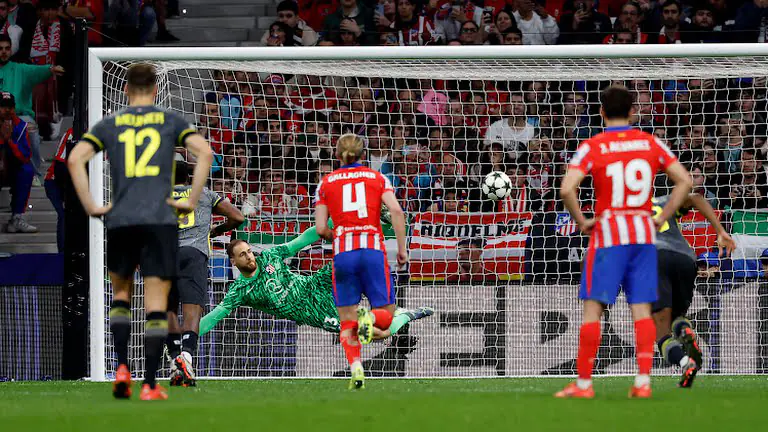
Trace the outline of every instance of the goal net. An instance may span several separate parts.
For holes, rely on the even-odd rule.
[[[698,257],[699,276],[689,315],[701,337],[707,373],[763,374],[768,366],[768,286],[761,281],[760,255],[768,246],[766,79],[768,49],[727,46],[715,54],[697,46],[611,47],[520,47],[520,51],[497,47],[399,48],[346,50],[333,48],[257,49],[91,50],[91,123],[126,106],[123,90],[126,67],[136,61],[151,61],[160,71],[158,103],[183,114],[210,140],[216,156],[208,187],[236,205],[248,218],[243,228],[212,240],[208,312],[221,300],[236,273],[223,250],[231,237],[246,239],[258,252],[288,241],[313,225],[313,195],[319,179],[338,166],[333,157],[336,138],[351,131],[364,137],[367,148],[366,164],[388,176],[408,217],[410,265],[399,269],[394,262],[395,245],[393,231],[385,225],[389,260],[396,276],[399,307],[433,306],[437,315],[411,324],[391,339],[363,348],[368,375],[392,377],[488,377],[574,374],[582,307],[577,299],[582,259],[588,242],[566,212],[556,191],[579,142],[602,131],[598,92],[610,83],[624,83],[636,98],[634,125],[665,140],[693,175],[696,192],[708,199],[740,246],[732,259],[717,259],[714,228],[697,212],[688,213],[679,226]],[[200,377],[332,377],[345,375],[345,363],[337,335],[279,319],[243,306],[202,337],[195,363]],[[103,227],[94,221],[92,297],[91,371],[94,379],[110,378],[117,367],[106,318],[111,297],[105,268]],[[623,296],[605,313],[602,344],[595,366],[598,374],[635,373],[633,325]],[[330,245],[318,242],[289,260],[296,272],[311,273],[332,261]],[[142,283],[137,277],[130,356],[133,370],[142,370],[143,313],[141,309]],[[508,174],[513,192],[498,203],[485,199],[479,184],[493,170]],[[94,168],[105,174],[93,183],[110,200],[107,162],[96,161]],[[593,196],[589,181],[579,193],[585,213],[592,212]],[[657,196],[668,192],[666,177],[656,178]],[[673,373],[657,355],[654,373]]]

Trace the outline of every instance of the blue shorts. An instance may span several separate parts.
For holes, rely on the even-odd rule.
[[[360,303],[363,293],[367,297],[372,307],[377,308],[395,303],[395,292],[390,273],[386,255],[383,251],[372,249],[360,249],[340,253],[334,257],[333,266],[333,289],[336,306],[340,307],[356,305]]]
[[[597,249],[590,247],[587,252],[581,279],[581,285],[579,298],[583,300],[594,300],[604,304],[613,304],[620,290],[624,291],[628,304],[652,303],[657,300],[658,274],[657,251],[654,244],[639,244],[637,245],[626,245]]]

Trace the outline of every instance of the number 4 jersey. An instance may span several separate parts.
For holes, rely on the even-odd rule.
[[[91,144],[97,152],[104,150],[108,155],[111,179],[112,203],[113,207],[106,217],[106,225],[108,229],[126,226],[151,225],[176,225],[177,217],[171,206],[166,203],[172,192],[175,147],[183,145],[186,138],[197,131],[178,114],[153,106],[127,107],[111,116],[105,118],[92,127],[88,133],[84,134],[82,140]]]
[[[335,226],[333,248],[335,254],[358,249],[372,249],[385,251],[383,234],[380,219],[382,200],[382,195],[388,191],[392,192],[393,188],[388,179],[379,172],[358,164],[350,164],[334,171],[323,178],[318,186],[316,194],[316,205],[326,205]]]
[[[594,228],[591,240],[591,246],[597,248],[634,244],[654,244],[656,231],[652,218],[652,208],[653,184],[657,171],[664,170],[677,160],[670,150],[653,135],[627,127],[609,128],[606,131],[582,142],[570,163],[570,169],[576,169],[593,176],[596,200],[596,209],[595,214],[598,221]]]

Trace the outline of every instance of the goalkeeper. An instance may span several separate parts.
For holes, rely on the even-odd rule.
[[[307,325],[337,334],[340,330],[340,323],[333,296],[332,268],[330,264],[323,267],[311,276],[303,276],[292,272],[284,261],[320,238],[314,227],[307,230],[291,242],[271,248],[258,255],[253,253],[249,244],[242,240],[234,240],[227,246],[227,253],[233,265],[242,273],[230,286],[222,302],[202,318],[200,325],[200,336],[206,334],[220,321],[238,307],[243,306],[251,307],[272,315],[277,318],[291,320],[300,325]],[[374,339],[383,339],[394,334],[409,322],[432,315],[434,310],[428,307],[421,307],[414,310],[398,309],[389,328],[385,330],[375,329]]]

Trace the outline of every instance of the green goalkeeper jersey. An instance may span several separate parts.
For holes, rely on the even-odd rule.
[[[318,239],[315,231],[312,227],[293,242],[266,250],[256,257],[257,270],[253,277],[247,278],[242,275],[229,286],[227,293],[221,303],[212,311],[204,316],[200,324],[200,335],[207,333],[220,321],[240,306],[247,306],[271,314],[277,318],[291,320],[301,325],[307,325],[331,332],[339,332],[340,328],[338,314],[332,292],[332,265],[326,265],[310,276],[304,276],[292,272],[284,260],[294,255],[298,250]]]

